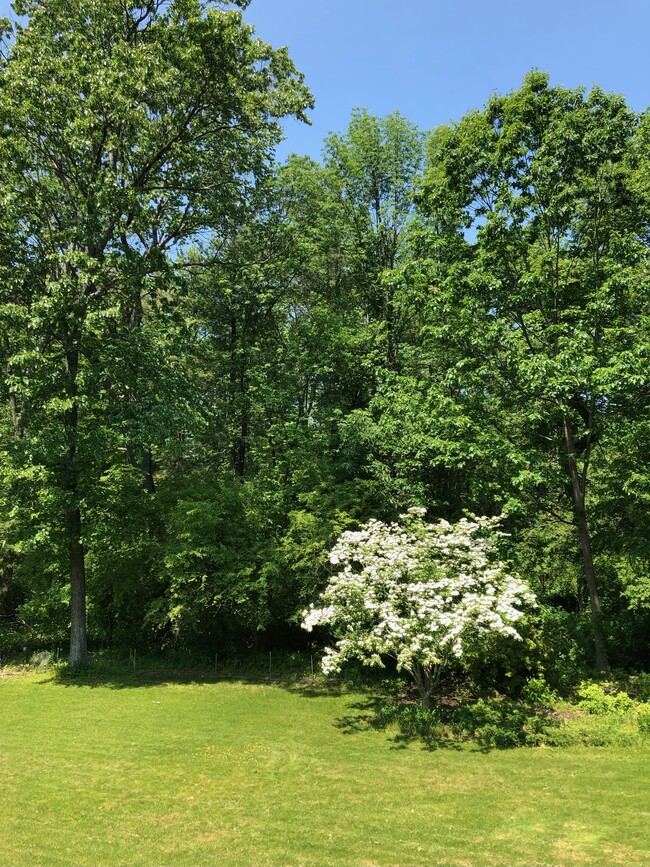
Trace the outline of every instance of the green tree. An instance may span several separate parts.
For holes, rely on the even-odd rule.
[[[330,135],[325,141],[324,160],[331,189],[341,209],[341,216],[348,229],[350,265],[358,296],[367,313],[379,326],[381,341],[385,348],[385,363],[392,368],[398,367],[401,320],[400,310],[395,301],[394,283],[389,274],[403,261],[407,245],[408,228],[414,213],[413,205],[415,189],[421,173],[423,157],[423,136],[416,126],[397,112],[380,119],[364,110],[356,110],[353,115],[346,133]]]
[[[173,321],[180,286],[174,259],[183,242],[234,222],[245,205],[252,177],[263,172],[280,133],[277,118],[293,113],[301,117],[312,99],[284,50],[274,50],[255,38],[238,11],[193,0],[138,2],[118,0],[72,2],[28,0],[15,4],[15,12],[28,20],[18,25],[0,64],[0,183],[10,240],[1,244],[0,318],[4,334],[3,385],[16,435],[6,462],[16,480],[26,465],[40,468],[38,480],[58,518],[69,564],[71,599],[71,664],[83,664],[86,658],[86,587],[83,518],[94,483],[104,467],[122,447],[142,459],[153,442],[170,435],[164,385],[169,358],[162,332]],[[156,386],[133,387],[132,375],[143,366],[156,374]]]
[[[625,405],[633,393],[647,400],[647,372],[640,373],[635,360],[648,337],[639,326],[647,314],[645,218],[635,187],[634,148],[638,119],[621,98],[596,88],[589,93],[550,86],[546,74],[532,72],[518,91],[491,99],[483,112],[472,112],[454,126],[438,129],[430,139],[423,206],[432,223],[434,259],[445,264],[446,277],[438,283],[439,309],[451,318],[443,324],[459,358],[455,375],[464,395],[473,392],[483,415],[483,425],[500,433],[516,484],[549,507],[568,496],[581,549],[583,570],[590,601],[597,668],[608,668],[591,531],[589,481],[601,448],[626,429]]]

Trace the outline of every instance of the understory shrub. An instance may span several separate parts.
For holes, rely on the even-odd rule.
[[[628,693],[641,702],[650,702],[650,673],[644,672],[630,675],[627,681],[626,688]]]
[[[463,703],[457,708],[452,721],[452,730],[463,739],[475,739],[481,746],[503,748],[538,744],[548,728],[556,726],[558,721],[550,716],[550,710],[504,697],[491,699],[479,699],[475,704]]]
[[[583,681],[577,689],[577,694],[579,698],[578,707],[590,715],[627,714],[634,708],[634,702],[627,693],[617,690],[613,684],[607,683],[598,683]]]
[[[400,740],[421,740],[430,747],[459,745],[472,742],[485,749],[530,746],[567,747],[572,746],[634,746],[650,734],[650,702],[638,703],[611,683],[583,682],[577,690],[578,702],[574,704],[563,703],[543,678],[532,678],[525,684],[519,699],[499,695],[475,699],[463,698],[454,705],[440,704],[429,710],[413,705],[393,703],[385,706],[377,713],[377,727],[398,726]]]
[[[637,705],[637,724],[640,732],[650,735],[650,702],[648,702]]]
[[[560,720],[553,715],[551,706],[555,696],[542,678],[528,680],[520,700],[502,696],[461,700],[454,706],[439,705],[425,711],[421,706],[392,704],[383,707],[376,718],[380,728],[395,723],[398,727],[403,739],[420,739],[430,746],[473,741],[485,748],[506,748],[543,743],[548,732],[560,725]]]

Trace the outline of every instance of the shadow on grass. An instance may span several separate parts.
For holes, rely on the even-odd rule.
[[[348,706],[352,712],[338,718],[334,725],[346,735],[353,735],[372,730],[377,731],[386,731],[397,727],[397,731],[387,737],[392,749],[405,749],[414,744],[419,744],[423,750],[433,751],[443,748],[461,751],[467,748],[457,739],[451,738],[446,730],[441,726],[423,725],[418,730],[411,728],[394,712],[399,706],[387,702],[387,695],[371,694],[366,698],[352,703]],[[483,751],[490,751],[489,748],[479,747]]]
[[[195,672],[191,670],[178,670],[160,671],[144,669],[136,672],[121,672],[99,671],[90,668],[86,668],[75,671],[63,668],[58,670],[49,672],[47,676],[40,679],[36,682],[41,685],[54,683],[58,685],[70,688],[106,688],[115,690],[141,688],[149,688],[167,684],[207,685],[216,683],[224,679],[214,675],[210,676],[204,672]]]
[[[38,684],[53,683],[72,688],[144,689],[167,684],[202,686],[229,683],[279,687],[305,698],[315,698],[376,693],[394,694],[394,682],[361,675],[353,670],[344,677],[327,677],[314,670],[313,655],[304,652],[274,651],[272,657],[267,653],[254,653],[249,656],[223,658],[220,653],[217,665],[204,656],[194,657],[180,653],[167,658],[142,654],[128,659],[124,654],[114,655],[110,652],[98,651],[90,655],[88,666],[74,670],[65,662],[20,666],[22,674],[40,674]]]
[[[181,685],[204,686],[227,683],[280,687],[304,698],[313,698],[339,696],[349,693],[361,693],[370,689],[367,685],[288,670],[266,673],[254,664],[238,663],[222,666],[216,670],[203,665],[173,665],[151,662],[143,658],[135,669],[125,663],[102,660],[92,660],[87,667],[75,670],[64,664],[26,670],[21,673],[28,674],[41,673],[37,684],[55,684],[69,688],[106,688],[115,690],[149,688],[168,684]]]
[[[378,730],[383,727],[379,724],[381,710],[385,704],[385,696],[373,694],[362,700],[351,703],[348,707],[352,712],[336,719],[334,724],[344,735],[351,735],[370,730]]]
[[[392,680],[368,680],[355,676],[333,679],[289,669],[264,674],[255,662],[233,662],[216,671],[202,665],[172,665],[142,658],[135,670],[121,661],[96,658],[86,669],[75,671],[63,665],[41,669],[37,684],[56,684],[65,688],[144,689],[165,685],[212,686],[222,683],[264,687],[272,686],[306,699],[349,697],[345,713],[333,720],[333,725],[346,737],[370,731],[385,732],[390,749],[404,749],[415,744],[428,751],[443,749],[485,752],[524,746],[531,725],[540,722],[533,708],[525,708],[521,703],[506,699],[450,701],[442,695],[432,711],[424,711],[414,697],[413,690]]]

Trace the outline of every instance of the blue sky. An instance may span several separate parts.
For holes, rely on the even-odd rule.
[[[517,0],[385,0],[253,0],[245,14],[261,37],[275,46],[286,45],[317,99],[312,128],[290,121],[286,126],[287,139],[277,154],[282,157],[292,150],[318,157],[326,133],[346,129],[353,107],[363,107],[380,116],[398,109],[425,130],[461,117],[468,109],[481,106],[493,91],[508,91],[518,86],[527,70],[536,67],[550,72],[552,82],[568,86],[600,84],[604,89],[623,93],[632,107],[639,110],[650,106],[650,64],[648,60],[648,35],[650,31],[650,0],[547,0],[543,4]],[[0,15],[8,14],[9,2],[0,0]]]
[[[650,105],[650,71],[648,41],[650,30],[650,0],[547,0],[543,3],[524,0],[390,0],[252,0],[246,15],[261,37],[275,45],[286,44],[316,97],[312,129],[289,123],[282,153],[292,150],[318,157],[323,137],[330,131],[345,130],[353,107],[365,107],[373,114],[384,115],[398,109],[425,130],[461,117],[467,110],[481,106],[493,91],[507,91],[517,87],[527,71],[535,66],[550,73],[553,82],[567,86],[600,84],[604,89],[623,93],[632,107],[641,110]]]

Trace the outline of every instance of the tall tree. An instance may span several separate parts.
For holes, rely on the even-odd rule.
[[[592,549],[589,508],[590,472],[607,426],[609,443],[613,428],[625,429],[625,393],[647,394],[647,372],[640,377],[633,358],[644,335],[638,331],[638,317],[647,311],[647,296],[638,289],[645,280],[645,217],[634,185],[633,156],[638,120],[621,97],[595,89],[589,93],[550,86],[546,74],[532,72],[518,91],[491,99],[483,112],[472,112],[453,127],[441,128],[431,137],[423,202],[437,235],[436,247],[443,262],[452,248],[455,261],[438,291],[453,325],[445,324],[451,344],[471,352],[461,363],[464,393],[473,388],[483,408],[484,424],[493,423],[508,444],[518,479],[561,500],[568,493],[582,556],[583,571],[590,601],[597,668],[608,669],[596,567]]]
[[[16,437],[11,460],[19,468],[31,463],[42,467],[41,482],[52,491],[68,553],[71,599],[70,664],[82,665],[86,658],[86,606],[84,540],[84,508],[96,477],[116,447],[144,455],[160,426],[161,395],[153,402],[132,391],[131,374],[143,364],[151,371],[164,368],[164,351],[153,332],[144,336],[147,314],[158,314],[157,328],[173,318],[175,296],[179,289],[173,258],[180,245],[204,232],[228,225],[245,206],[250,179],[263,172],[280,133],[276,119],[291,113],[301,117],[312,99],[286,53],[257,40],[237,10],[195,0],[91,0],[84,2],[25,0],[13,8],[27,23],[18,25],[0,64],[0,183],[10,241],[0,243],[0,317],[3,333],[3,385]]]
[[[376,322],[384,332],[380,337],[385,347],[385,362],[391,369],[399,366],[400,312],[395,303],[394,283],[389,275],[404,259],[408,227],[414,212],[413,205],[415,188],[421,173],[423,157],[423,136],[416,126],[397,112],[381,118],[359,110],[354,112],[346,134],[332,134],[326,139],[324,153],[330,187],[341,209],[341,216],[348,228],[350,265],[359,299],[365,308],[366,315]]]

